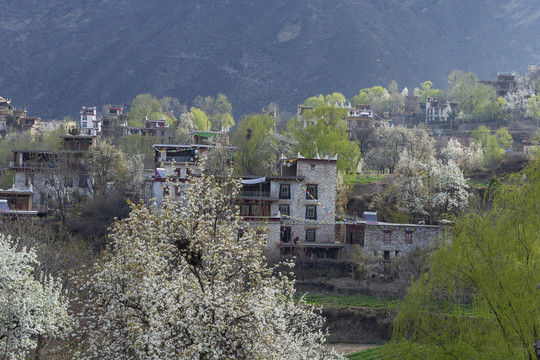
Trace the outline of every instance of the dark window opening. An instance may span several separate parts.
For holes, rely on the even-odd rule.
[[[291,227],[281,227],[280,232],[280,242],[283,243],[289,243],[291,240],[292,230],[291,232]]]
[[[316,234],[315,229],[306,229],[306,242],[315,242],[316,238]]]
[[[317,218],[317,207],[314,205],[309,205],[307,206],[306,207],[306,218],[316,220]]]
[[[317,199],[318,199],[317,185],[315,184],[308,184],[307,186],[306,199],[312,199],[310,198]]]
[[[391,240],[391,231],[384,231],[383,234],[383,243],[385,244],[389,244]]]
[[[289,199],[291,198],[290,191],[290,184],[280,184],[280,189],[279,198],[282,199]]]
[[[405,234],[405,243],[410,244],[412,244],[412,232],[410,231],[406,231]]]

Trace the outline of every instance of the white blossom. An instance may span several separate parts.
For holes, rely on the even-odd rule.
[[[18,252],[10,238],[0,233],[0,359],[23,359],[26,353],[37,346],[37,336],[47,336],[52,337],[61,335],[67,329],[69,322],[67,311],[67,304],[62,297],[60,282],[51,277],[46,278],[42,284],[34,278],[34,267],[37,263],[35,251],[23,249]]]
[[[91,296],[87,304],[85,326],[78,330],[88,333],[88,342],[80,355],[83,359],[306,359],[341,358],[335,354],[326,354],[323,348],[326,334],[322,329],[325,320],[311,308],[293,300],[295,282],[288,275],[266,265],[262,252],[266,246],[264,237],[251,229],[238,232],[243,226],[233,199],[241,187],[240,182],[208,175],[203,171],[200,177],[191,178],[183,189],[185,195],[179,202],[171,192],[160,209],[142,205],[134,206],[129,219],[117,222],[112,231],[110,246],[101,260],[95,265],[86,287]],[[286,269],[292,264],[281,264]]]

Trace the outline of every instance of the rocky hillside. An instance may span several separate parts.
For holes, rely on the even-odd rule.
[[[484,79],[499,71],[526,70],[527,64],[539,62],[540,44],[531,37],[540,27],[540,3],[522,0],[454,1],[412,0],[291,0],[283,1],[231,0],[198,1],[194,0],[46,0],[1,0],[0,37],[3,41],[0,57],[0,95],[12,99],[15,105],[28,106],[30,114],[45,118],[75,116],[82,105],[100,105],[106,103],[127,103],[138,93],[149,92],[157,96],[174,96],[189,104],[196,95],[214,95],[221,91],[231,99],[236,117],[248,112],[258,111],[273,100],[283,109],[293,112],[296,105],[314,94],[340,91],[352,97],[361,88],[378,84],[387,85],[393,78],[402,86],[412,87],[427,79],[434,81],[436,86],[445,87],[447,73],[456,68],[476,72]]]

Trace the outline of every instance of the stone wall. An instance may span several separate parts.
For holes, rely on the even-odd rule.
[[[297,159],[297,172],[296,174],[298,181],[294,179],[277,179],[272,181],[271,188],[271,196],[280,200],[272,204],[271,213],[278,214],[280,204],[288,204],[290,208],[290,215],[295,217],[306,218],[306,206],[311,205],[316,207],[317,217],[317,221],[325,224],[307,224],[299,221],[287,220],[282,220],[282,226],[290,226],[292,231],[292,239],[298,237],[299,242],[306,242],[306,230],[315,230],[315,243],[335,243],[335,226],[327,223],[333,223],[335,210],[337,165],[336,160],[302,159]],[[310,198],[306,199],[306,192],[303,188],[310,184],[317,185],[317,201]],[[291,195],[289,199],[279,199],[279,194],[280,184],[289,184]],[[323,209],[317,202],[323,204],[330,212]]]
[[[384,258],[386,250],[388,257],[387,261],[399,256],[399,255],[411,253],[417,248],[427,250],[437,245],[440,241],[440,237],[443,233],[444,227],[427,225],[392,224],[382,225],[376,225],[366,224],[366,228],[363,249],[378,258]],[[406,239],[407,233],[410,238]]]

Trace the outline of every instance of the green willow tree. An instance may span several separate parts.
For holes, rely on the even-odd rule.
[[[298,142],[299,149],[302,155],[306,157],[315,157],[316,155],[332,157],[338,153],[338,159],[337,166],[339,171],[350,173],[355,173],[360,157],[360,150],[357,142],[348,140],[347,125],[344,119],[348,109],[326,105],[322,105],[306,112],[307,127],[305,128],[293,118],[288,124],[288,129],[294,136]]]
[[[438,249],[431,257],[427,271],[411,286],[394,322],[393,341],[385,358],[406,359],[535,359],[533,344],[540,336],[540,291],[537,287],[540,281],[540,241],[540,218],[537,213],[540,200],[540,161],[536,161],[522,172],[512,176],[496,190],[492,208],[486,213],[471,213],[458,218],[451,236],[444,237]]]
[[[275,125],[274,118],[267,115],[260,115],[259,114],[246,116],[242,119],[232,137],[232,144],[238,148],[234,160],[235,168],[235,172],[240,175],[268,174],[275,166],[278,159],[274,158],[275,152],[273,151],[274,143],[272,142],[271,135]]]

